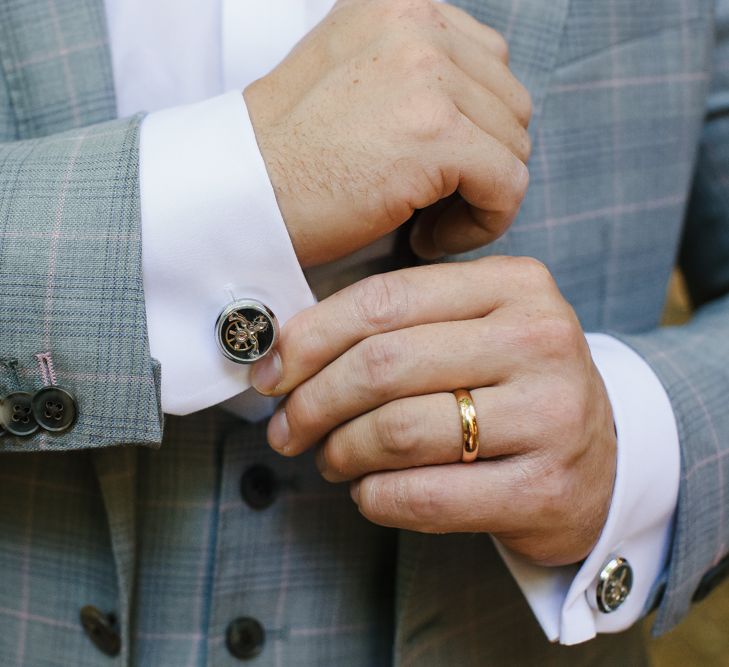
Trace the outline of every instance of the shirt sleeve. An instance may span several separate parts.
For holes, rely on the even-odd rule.
[[[191,413],[222,402],[249,388],[249,368],[225,359],[216,346],[213,327],[220,312],[232,299],[254,298],[264,303],[275,313],[281,325],[294,314],[315,301],[296,256],[270,182],[241,92],[235,91],[194,104],[167,109],[149,114],[143,122],[140,140],[140,183],[145,301],[151,354],[162,364],[161,394],[163,412],[180,415]]]
[[[664,388],[650,367],[638,354],[615,338],[602,334],[587,334],[594,361],[603,378],[612,406],[618,442],[616,478],[608,518],[595,548],[581,565],[552,568],[536,566],[514,554],[497,542],[498,549],[525,596],[549,640],[569,645],[587,641],[602,632],[618,632],[629,627],[641,617],[666,567],[679,488],[680,462],[679,440],[672,407]],[[611,613],[599,612],[596,602],[597,581],[604,565],[616,555],[626,559],[633,570],[633,588],[621,606]]]

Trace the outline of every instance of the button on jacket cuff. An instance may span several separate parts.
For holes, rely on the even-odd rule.
[[[140,177],[143,253],[143,276],[151,353],[162,365],[162,406],[165,413],[188,414],[225,401],[249,388],[249,369],[223,357],[217,347],[213,326],[222,308],[233,298],[255,298],[274,310],[281,325],[295,313],[315,302],[297,259],[271,185],[240,90],[194,104],[151,113],[144,119],[140,142]]]
[[[680,458],[679,440],[672,407],[664,388],[648,364],[630,348],[612,337],[601,334],[588,334],[587,338],[594,361],[604,380],[612,407],[617,434],[617,469],[612,501],[607,520],[599,540],[592,552],[582,565],[553,568],[539,567],[526,562],[497,543],[497,547],[528,601],[548,638],[563,644],[576,644],[590,639],[600,632],[618,632],[627,628],[640,618],[654,584],[665,570],[679,488]],[[632,589],[621,605],[611,613],[600,612],[596,601],[598,579],[606,563],[615,557],[625,558],[632,567]]]

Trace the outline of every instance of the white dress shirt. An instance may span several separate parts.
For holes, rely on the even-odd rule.
[[[212,328],[220,309],[233,298],[254,297],[269,305],[282,323],[316,300],[298,263],[270,184],[241,93],[246,85],[273,69],[292,46],[326,14],[334,0],[155,0],[106,0],[118,111],[120,117],[142,110],[152,112],[143,121],[140,150],[140,175],[144,281],[151,353],[162,363],[162,407],[167,413],[187,414],[228,400],[238,413],[254,420],[271,413],[272,402],[248,390],[248,369],[224,359],[217,349]],[[496,544],[549,639],[571,645],[591,638],[598,632],[615,632],[631,626],[640,616],[651,589],[665,567],[679,485],[679,441],[672,409],[664,389],[644,359],[609,335],[587,335],[595,363],[602,375],[612,404],[618,438],[617,475],[607,523],[593,552],[582,565],[548,569],[532,565]],[[611,615],[597,611],[594,601],[597,578],[605,562],[615,554],[626,558],[633,568],[634,588],[625,603]]]

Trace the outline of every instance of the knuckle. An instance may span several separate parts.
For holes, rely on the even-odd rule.
[[[309,416],[314,408],[302,395],[302,390],[296,390],[290,394],[286,400],[285,407],[286,418],[290,429],[293,434],[299,433],[307,428],[310,421]]]
[[[529,256],[519,256],[501,255],[493,260],[499,262],[499,267],[502,272],[507,275],[513,283],[523,289],[527,289],[533,292],[543,289],[545,285],[550,285],[554,283],[550,270],[543,262],[536,258]]]
[[[444,193],[455,189],[443,169],[438,164],[421,164],[406,158],[402,158],[392,165],[388,180],[391,185],[387,189],[386,201],[388,218],[394,222],[394,226],[398,226],[412,215],[414,210],[424,208],[441,199]]]
[[[532,288],[537,287],[542,287],[546,285],[552,285],[554,281],[548,267],[541,261],[533,257],[525,256],[508,258],[508,264],[513,273],[527,285]]]
[[[360,511],[368,518],[383,525],[408,524],[423,532],[434,532],[438,524],[438,518],[442,515],[443,505],[440,494],[434,489],[427,488],[416,476],[399,475],[382,477],[364,477],[360,487]]]
[[[532,139],[527,129],[521,128],[518,134],[518,144],[519,156],[518,156],[523,163],[527,163],[532,151]],[[526,189],[525,189],[520,200],[522,200],[526,193]]]
[[[492,30],[490,38],[490,44],[491,50],[495,53],[498,58],[504,62],[508,62],[509,58],[509,45],[505,37],[499,32],[495,30]]]
[[[507,178],[508,187],[504,188],[504,194],[507,210],[517,211],[525,197],[529,186],[529,171],[525,164],[519,159],[514,157],[512,164],[508,167]]]
[[[584,335],[576,318],[558,315],[541,318],[539,329],[539,335],[543,343],[543,351],[554,358],[561,359],[570,359],[574,357],[576,351],[580,350],[584,343]]]
[[[442,516],[444,507],[442,486],[427,487],[415,476],[402,478],[401,483],[402,487],[399,491],[400,501],[402,508],[421,532],[433,532],[437,523],[438,517]]]
[[[569,510],[571,485],[568,476],[561,466],[553,460],[541,465],[537,483],[533,485],[533,492],[532,501],[535,506],[535,513],[542,518],[543,522],[547,525],[561,524],[564,516]]]
[[[346,477],[349,469],[349,465],[353,462],[348,454],[349,450],[338,442],[329,437],[322,447],[320,455],[324,465],[325,472],[324,477],[331,480]]]
[[[393,499],[390,485],[383,483],[382,478],[367,476],[361,482],[359,496],[359,509],[364,516],[375,522],[380,522],[385,523],[387,518],[392,513]]]
[[[532,440],[536,443],[549,441],[553,443],[549,465],[554,468],[558,467],[567,472],[577,458],[581,456],[589,442],[583,441],[583,435],[588,427],[590,400],[588,393],[576,388],[569,380],[560,379],[551,381],[543,387],[538,395],[534,397],[532,406],[533,412],[537,420],[532,434]]]
[[[414,75],[421,76],[425,74],[429,74],[438,69],[445,61],[446,57],[444,53],[433,44],[426,41],[422,41],[417,43],[411,41],[402,43],[399,55],[399,61],[401,66],[406,72],[410,76]]]
[[[357,345],[360,347],[360,368],[362,380],[368,389],[374,390],[383,395],[388,395],[392,386],[396,385],[397,368],[401,353],[398,345],[389,336],[377,335],[366,339]]]
[[[571,391],[568,395],[565,401],[559,418],[562,432],[571,434],[579,442],[578,435],[584,432],[586,424],[585,423],[588,412],[588,404],[586,392],[579,392]],[[580,456],[582,452],[579,447],[575,447],[574,456]]]
[[[359,319],[370,331],[375,332],[396,328],[403,316],[407,312],[408,302],[408,294],[404,281],[400,275],[395,273],[377,275],[366,278],[358,283],[354,297],[354,305]]]
[[[515,147],[510,150],[505,148],[504,158],[500,160],[498,167],[498,187],[497,194],[493,203],[494,207],[501,212],[515,216],[519,209],[526,195],[529,184],[529,171],[526,165],[517,155],[518,149]]]
[[[411,98],[404,101],[404,108],[405,126],[409,135],[418,143],[433,143],[451,135],[459,123],[460,113],[457,107],[450,99],[433,92],[429,92],[419,96],[419,101],[414,106]]]
[[[512,329],[512,334],[522,349],[531,351],[536,358],[544,361],[553,360],[559,362],[571,358],[578,343],[578,337],[577,326],[567,319],[550,314],[541,316],[521,318],[517,326]]]
[[[382,450],[388,454],[400,458],[409,458],[417,449],[422,437],[417,426],[417,421],[406,410],[400,402],[396,402],[383,409],[376,422],[376,433]]]
[[[533,109],[533,104],[531,96],[528,90],[518,81],[514,78],[514,84],[511,88],[509,95],[510,99],[510,105],[519,121],[523,127],[527,127],[532,117]]]
[[[321,356],[321,352],[326,346],[326,339],[319,321],[318,314],[314,308],[308,308],[294,315],[287,323],[287,327],[282,327],[278,347],[282,359],[295,358],[311,359]]]

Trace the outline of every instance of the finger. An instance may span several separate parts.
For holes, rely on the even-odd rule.
[[[523,128],[528,127],[532,114],[532,103],[530,94],[505,63],[494,57],[488,47],[481,42],[473,39],[455,26],[445,34],[444,46],[453,63],[471,79],[496,95],[515,117]]]
[[[505,381],[521,358],[520,352],[509,344],[511,325],[504,326],[490,318],[457,323],[449,322],[421,325],[404,330],[371,336],[355,346],[298,387],[290,394],[284,407],[289,431],[287,445],[289,455],[297,455],[319,441],[334,428],[355,417],[395,399],[443,391],[452,391],[460,387],[488,386]],[[272,446],[280,450],[281,443],[271,441]]]
[[[379,525],[429,533],[480,532],[502,533],[521,528],[530,512],[531,504],[525,501],[532,491],[521,483],[520,464],[515,457],[490,461],[482,461],[373,473],[352,484],[352,496],[360,511],[367,519]]]
[[[477,219],[477,215],[488,215],[482,212],[476,212],[473,207],[460,198],[454,198],[449,205],[433,211],[428,210],[421,215],[413,226],[410,239],[411,246],[416,255],[427,260],[434,260],[449,254],[458,254],[482,247],[494,240],[492,232],[482,226],[483,220]],[[511,219],[503,219],[505,224],[510,225],[519,210],[516,210]]]
[[[486,133],[464,114],[463,119],[463,132],[474,137],[461,142],[457,160],[449,165],[449,171],[458,171],[459,181],[457,193],[420,212],[411,232],[410,242],[414,253],[425,260],[435,260],[447,254],[457,254],[485,246],[502,236],[516,218],[529,184],[529,173],[524,163],[504,144]],[[524,141],[522,152],[528,153],[531,149],[528,137]]]
[[[460,461],[463,449],[462,426],[458,404],[451,392],[398,399],[352,420],[331,432],[317,453],[317,464],[322,475],[332,483],[355,479],[373,472],[431,465],[441,465]],[[479,458],[487,458],[521,453],[532,436],[524,419],[514,419],[514,414],[524,414],[524,400],[519,392],[506,387],[489,388],[471,390],[479,429]]]
[[[509,59],[508,44],[502,35],[494,29],[480,22],[465,11],[452,5],[439,2],[436,6],[444,17],[466,35],[476,42],[483,45],[493,55],[506,65]]]
[[[454,66],[447,85],[454,100],[459,110],[479,128],[505,145],[520,161],[527,163],[531,150],[531,141],[528,133],[511,110],[499,96],[483,85],[463,74],[461,70]]]
[[[419,211],[412,224],[409,236],[409,240],[412,251],[420,258],[431,261],[441,258],[445,253],[434,245],[433,228],[434,222],[458,201],[463,201],[458,192],[450,196],[441,200],[435,204]]]
[[[486,244],[498,238],[506,231],[515,218],[528,187],[529,173],[525,164],[520,160],[501,142],[485,133],[464,115],[462,121],[463,138],[459,146],[458,156],[452,156],[451,170],[458,170],[459,176],[458,192],[470,206],[468,210],[472,225],[484,232],[480,237]],[[447,157],[442,158],[447,165]]]
[[[280,395],[287,393],[361,340],[374,334],[440,321],[453,321],[481,317],[505,302],[511,282],[505,275],[505,265],[512,262],[514,258],[489,258],[472,262],[411,268],[371,277],[350,286],[294,316],[282,329],[276,351],[254,365],[251,380],[260,393]]]

